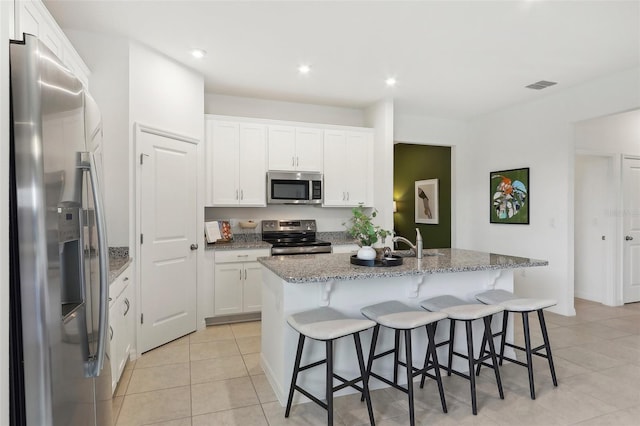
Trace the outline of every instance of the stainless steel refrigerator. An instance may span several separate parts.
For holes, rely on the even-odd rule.
[[[102,173],[101,143],[102,127],[99,109],[78,79],[35,37],[26,34],[23,41],[11,41],[10,47],[11,111],[12,120],[10,154],[10,275],[11,279],[10,362],[10,417],[13,425],[111,426],[111,372],[107,357],[108,301],[108,253],[101,191]]]

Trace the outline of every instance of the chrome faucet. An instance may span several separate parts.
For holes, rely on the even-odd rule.
[[[418,228],[416,228],[416,244],[411,243],[409,240],[401,236],[396,236],[391,240],[395,243],[398,242],[402,242],[408,245],[415,253],[418,259],[423,259],[423,242],[421,234]]]

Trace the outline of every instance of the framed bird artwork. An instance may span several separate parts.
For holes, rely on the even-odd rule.
[[[529,168],[514,169],[490,172],[490,223],[519,224],[529,224],[530,197],[529,180]]]
[[[439,224],[439,199],[438,195],[439,183],[439,179],[429,179],[427,180],[415,181],[415,223],[432,224]]]

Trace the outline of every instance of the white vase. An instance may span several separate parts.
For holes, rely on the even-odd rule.
[[[358,250],[357,254],[357,258],[363,260],[372,260],[376,258],[376,251],[370,246],[363,246]]]

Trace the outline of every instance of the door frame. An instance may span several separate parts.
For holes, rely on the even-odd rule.
[[[621,154],[619,161],[619,169],[620,182],[619,186],[620,190],[619,194],[619,211],[621,214],[617,216],[619,220],[618,238],[619,240],[618,244],[619,264],[619,274],[620,280],[618,292],[618,297],[616,306],[624,305],[624,256],[625,244],[623,236],[625,232],[624,225],[623,215],[626,214],[623,195],[624,183],[624,160],[629,159],[640,160],[640,156],[636,155],[631,155]]]
[[[623,288],[623,241],[622,237],[623,229],[623,224],[622,215],[624,211],[622,196],[622,168],[623,160],[626,156],[620,154],[608,152],[584,150],[575,150],[574,157],[583,156],[599,157],[607,159],[611,168],[609,184],[614,190],[611,195],[611,201],[610,212],[612,219],[607,227],[607,231],[610,235],[606,250],[607,255],[605,260],[607,281],[601,289],[602,299],[602,303],[609,306],[619,306],[623,304],[622,294]],[[574,192],[574,218],[573,222],[575,228],[575,189]],[[572,242],[575,246],[575,234]],[[574,181],[575,179],[575,166],[574,168]],[[575,248],[571,250],[575,252]]]
[[[135,283],[135,340],[135,344],[130,353],[130,359],[135,359],[140,356],[138,352],[140,338],[142,329],[140,321],[142,276],[140,255],[141,251],[140,237],[142,227],[141,206],[141,193],[142,189],[141,178],[141,165],[140,160],[143,153],[140,141],[140,134],[146,133],[168,138],[196,145],[196,163],[197,167],[196,178],[196,225],[204,222],[204,157],[203,142],[199,139],[194,137],[173,132],[153,126],[143,124],[138,122],[133,122],[133,143],[131,149],[132,190],[130,192],[130,206],[134,206],[130,212],[130,229],[130,256],[133,260]],[[196,308],[197,330],[203,329],[206,325],[200,313],[207,309],[202,307],[203,286],[201,266],[203,264],[204,238],[198,244],[196,260]]]

